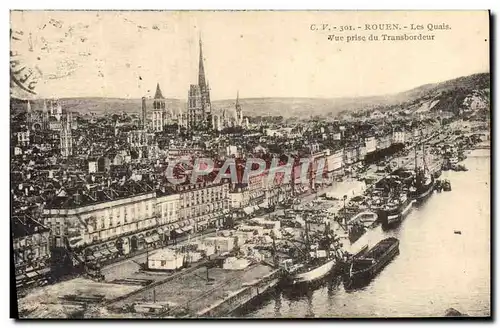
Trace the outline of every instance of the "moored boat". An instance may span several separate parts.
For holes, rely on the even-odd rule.
[[[431,174],[426,162],[426,156],[425,141],[422,144],[422,166],[418,166],[417,155],[417,147],[415,147],[415,177],[413,186],[415,189],[410,196],[418,203],[422,202],[428,198],[433,192],[435,188],[435,178],[433,174]]]
[[[411,210],[414,201],[409,197],[407,193],[403,192],[398,195],[391,198],[388,202],[381,210],[382,224],[384,228],[389,228],[401,223],[404,218],[408,215]]]
[[[310,244],[309,229],[309,224],[306,219],[305,230],[305,249],[301,251],[302,259],[288,259],[281,262],[282,280],[280,285],[285,286],[307,284],[320,281],[331,273],[338,262],[342,262],[344,256],[340,248],[339,240],[331,234],[330,226],[328,222],[325,223],[325,227],[324,236],[319,239],[315,244]]]
[[[423,201],[431,195],[434,190],[435,180],[433,176],[424,170],[418,169],[415,180],[415,188],[414,197],[417,202]]]
[[[358,256],[354,256],[351,263],[348,280],[346,286],[348,288],[353,288],[362,286],[366,284],[388,264],[395,256],[399,254],[399,240],[395,238],[391,237],[383,240],[376,244],[374,247]]]
[[[451,191],[451,184],[449,180],[444,180],[442,183],[443,190],[446,191]]]
[[[439,168],[433,173],[433,177],[436,179],[440,178],[440,177],[442,174],[442,170],[443,169]]]
[[[442,183],[442,181],[438,179],[437,179],[435,183],[434,189],[438,192],[441,192],[443,188]]]
[[[358,213],[348,221],[348,225],[354,225],[359,224],[364,227],[369,228],[374,226],[378,218],[378,214],[370,211],[364,211],[359,213]]]
[[[336,262],[335,258],[326,258],[322,259],[313,259],[304,264],[298,264],[288,268],[284,277],[283,282],[286,285],[295,285],[312,283],[322,279],[329,275],[333,270],[335,266]]]
[[[366,229],[361,223],[357,222],[351,226],[349,227],[348,236],[349,240],[351,243],[355,243],[366,231]]]

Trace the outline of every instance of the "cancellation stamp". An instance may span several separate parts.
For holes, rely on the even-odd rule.
[[[27,52],[33,52],[33,48],[31,42],[31,33],[27,36],[22,30],[11,30],[10,33],[11,42],[10,59],[10,68],[11,92],[18,94],[36,95],[36,88],[42,77],[42,71],[35,65],[30,64],[28,60],[26,60]]]

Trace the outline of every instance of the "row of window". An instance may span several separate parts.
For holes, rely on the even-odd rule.
[[[214,197],[210,198],[201,198],[190,200],[192,201],[181,202],[180,208],[189,207],[210,203],[216,202],[224,199],[226,198],[217,197]]]
[[[100,215],[96,220],[94,226],[96,228],[98,227],[102,229],[115,226],[120,226],[122,223],[122,217],[124,224],[131,222],[145,219],[153,216],[154,209],[151,202],[142,202],[112,210],[108,210],[102,211]]]
[[[226,202],[217,202],[219,203],[215,203],[205,204],[200,206],[196,206],[184,209],[181,210],[180,214],[181,218],[186,219],[207,214],[215,213],[224,209],[228,209],[228,203]]]
[[[47,244],[46,244],[38,246],[32,247],[25,249],[19,249],[14,251],[14,255],[15,263],[18,264],[23,264],[31,261],[36,262],[40,257],[45,256],[49,256],[50,254],[49,248]]]
[[[154,227],[158,225],[155,219],[150,219],[142,221],[121,226],[122,227],[113,228],[96,232],[90,232],[90,239],[95,242],[96,241],[112,237],[121,235],[122,234],[144,229]]]
[[[221,186],[217,187],[211,188],[206,188],[192,191],[184,194],[183,197],[185,199],[190,197],[199,196],[204,196],[221,195],[226,193],[228,188],[223,188]]]

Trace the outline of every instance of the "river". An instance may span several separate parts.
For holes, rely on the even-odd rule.
[[[426,317],[442,316],[449,307],[472,316],[490,316],[490,150],[473,150],[463,163],[470,170],[466,172],[443,172],[442,178],[450,179],[452,186],[452,192],[434,193],[426,202],[413,210],[398,228],[385,232],[379,227],[367,232],[358,242],[372,246],[382,239],[392,235],[400,240],[400,254],[377,276],[365,288],[349,292],[345,291],[339,278],[326,283],[318,288],[294,295],[288,293],[274,292],[259,304],[235,314],[240,317],[270,318],[281,317]],[[462,234],[454,234],[458,230]]]

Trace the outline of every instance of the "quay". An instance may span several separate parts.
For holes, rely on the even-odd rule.
[[[280,280],[279,274],[279,270],[275,270],[259,279],[249,283],[245,283],[244,287],[237,291],[229,295],[225,298],[202,310],[197,313],[197,317],[222,317],[231,313],[262,295],[264,295],[278,284]]]
[[[173,316],[178,317],[217,316],[226,315],[276,285],[278,281],[278,271],[266,265],[260,264],[254,264],[242,270],[227,271],[220,268],[210,268],[207,276],[207,267],[200,266],[188,272],[184,270],[170,279],[134,292],[111,301],[108,307],[110,312],[123,313],[127,317],[131,314],[126,307],[130,304],[155,304],[157,299],[166,307],[151,316],[156,317]]]

